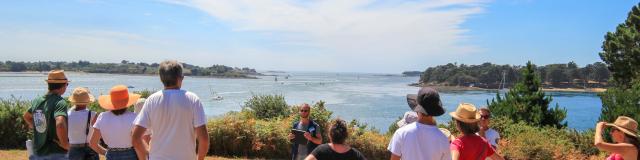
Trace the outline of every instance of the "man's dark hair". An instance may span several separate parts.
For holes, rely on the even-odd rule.
[[[183,76],[183,66],[178,62],[174,60],[169,60],[171,61],[164,61],[160,63],[159,68],[159,72],[160,78],[165,87],[169,87],[177,85],[178,79]]]
[[[66,86],[66,83],[48,83],[48,90],[51,91],[56,90],[62,88]]]
[[[479,131],[479,127],[477,122],[469,123],[467,123],[454,119],[456,122],[456,124],[460,130],[464,135],[469,135],[474,134]]]
[[[346,123],[344,120],[338,118],[332,121],[329,131],[329,135],[331,138],[331,142],[335,144],[344,144],[345,141],[348,136],[348,133]]]
[[[122,108],[124,109],[114,110],[111,111],[114,115],[118,116],[124,114],[125,111],[127,111],[127,108]]]

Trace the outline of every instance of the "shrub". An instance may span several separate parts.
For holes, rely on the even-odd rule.
[[[207,124],[207,126],[210,142],[209,154],[224,156],[250,156],[251,150],[252,149],[253,135],[255,135],[255,119],[250,118],[245,120],[241,113],[231,112],[219,118],[210,119]]]
[[[209,154],[220,156],[224,156],[249,158],[285,159],[290,157],[291,143],[287,137],[290,131],[293,122],[299,121],[299,116],[298,111],[300,106],[296,105],[291,107],[287,106],[288,116],[284,117],[277,116],[264,119],[258,118],[254,111],[245,109],[239,112],[232,112],[228,113],[223,116],[210,119],[207,125],[210,138],[210,147]],[[389,138],[380,134],[376,130],[356,121],[352,121],[349,125],[350,129],[350,136],[346,143],[359,150],[370,159],[386,159],[390,156],[386,149]],[[322,127],[323,144],[329,141],[327,134],[328,126],[331,119],[332,112],[326,109],[324,105],[324,101],[320,101],[311,105],[312,110],[311,115],[312,119]],[[262,100],[271,101],[271,98],[256,98],[254,96],[252,101],[260,101]],[[262,102],[255,102],[255,104],[265,104]]]
[[[529,61],[525,67],[521,71],[523,79],[517,82],[513,88],[511,88],[502,98],[497,92],[496,97],[492,102],[487,101],[488,106],[494,115],[508,117],[516,121],[523,121],[531,125],[540,126],[545,126],[550,125],[558,128],[567,126],[566,122],[562,123],[566,116],[566,109],[560,108],[557,103],[554,109],[549,105],[552,100],[551,96],[545,96],[545,93],[541,89],[541,84],[539,76],[535,72],[535,66]]]
[[[0,149],[13,149],[18,148],[22,149],[25,148],[25,141],[31,137],[32,130],[28,128],[28,127],[23,119],[23,115],[30,106],[32,104],[28,101],[18,99],[14,97],[8,99],[0,99],[0,137],[4,137],[0,141]]]
[[[254,94],[249,100],[244,103],[243,109],[252,113],[259,119],[269,119],[273,118],[284,117],[290,115],[290,110],[284,98],[284,96],[280,95],[260,95]]]
[[[356,120],[352,120],[348,125],[349,129],[349,136],[346,142],[348,144],[360,151],[366,158],[371,159],[388,159],[390,156],[390,152],[386,149],[388,144],[390,141],[390,137],[381,134],[374,128],[368,128],[368,125],[361,123]]]

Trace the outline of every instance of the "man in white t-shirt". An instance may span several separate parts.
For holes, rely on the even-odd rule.
[[[387,149],[391,152],[391,160],[397,160],[401,159],[408,160],[447,160],[451,159],[451,156],[449,148],[449,139],[438,128],[436,123],[435,116],[443,115],[445,111],[440,100],[438,92],[431,88],[425,87],[420,89],[417,95],[413,94],[407,95],[407,100],[411,109],[417,113],[418,118],[416,122],[405,125],[397,130],[395,132]]]
[[[487,108],[481,108],[480,110],[481,120],[479,123],[480,129],[478,133],[478,135],[485,138],[491,145],[496,151],[498,146],[497,144],[500,138],[499,133],[495,130],[491,128],[490,127],[491,111]]]
[[[202,104],[196,94],[180,89],[184,78],[182,72],[183,68],[181,64],[176,61],[162,61],[159,67],[159,72],[160,78],[164,86],[164,90],[159,91],[149,96],[134,122],[135,126],[133,130],[133,144],[137,152],[143,152],[144,157],[138,157],[145,160],[147,156],[151,160],[174,160],[179,159],[183,160],[204,159],[209,147],[209,140],[206,125],[206,119]],[[153,134],[151,138],[150,147],[145,146],[142,138],[146,131],[150,129]],[[196,158],[196,137],[198,142]]]

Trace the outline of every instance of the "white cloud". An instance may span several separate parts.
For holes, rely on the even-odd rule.
[[[0,54],[6,60],[31,61],[67,61],[88,60],[98,62],[118,62],[121,60],[156,62],[168,57],[176,52],[177,47],[170,45],[173,43],[148,38],[140,35],[124,32],[101,30],[49,30],[41,31],[22,29],[9,29],[5,28],[3,36],[0,36],[0,43],[3,47],[3,51]]]
[[[283,68],[312,68],[329,61],[334,65],[327,68],[344,68],[355,71],[372,71],[397,72],[406,69],[411,69],[421,63],[418,67],[425,67],[428,63],[424,59],[432,58],[451,59],[456,56],[466,55],[479,52],[480,47],[465,43],[469,37],[465,35],[468,31],[461,27],[462,23],[472,15],[482,13],[486,0],[443,0],[425,1],[421,0],[411,1],[338,0],[308,1],[276,0],[214,0],[163,0],[168,3],[189,6],[205,12],[215,18],[230,25],[235,32],[257,32],[275,42],[278,47],[268,48],[262,48],[254,46],[246,46],[256,53],[271,54],[276,53],[280,54],[285,53],[290,57],[303,57],[307,56],[322,58],[326,62],[312,62],[305,65],[299,66],[287,57],[283,61],[288,64]],[[292,51],[287,48],[306,48],[307,51]],[[274,55],[263,55],[268,58]]]

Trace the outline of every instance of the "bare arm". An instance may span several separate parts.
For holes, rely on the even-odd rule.
[[[31,113],[30,112],[26,112],[23,114],[23,118],[24,120],[27,124],[30,129],[33,129],[33,118]]]
[[[146,160],[149,153],[148,148],[148,144],[145,143],[142,137],[147,129],[143,127],[136,125],[135,125],[132,132],[132,144],[134,147],[139,160]]]
[[[304,159],[307,160],[317,160],[314,155],[310,154]]]
[[[635,150],[635,148],[633,145],[624,143],[615,143],[617,144],[612,143],[608,143],[604,141],[602,137],[602,133],[604,130],[604,126],[607,122],[598,122],[596,126],[594,138],[594,145],[600,150],[607,151],[613,153],[617,153],[622,154],[627,152],[630,150]]]
[[[504,160],[504,158],[496,153],[494,153],[494,154],[490,156],[491,160]]]
[[[392,153],[390,159],[391,160],[400,160],[401,158],[401,157]]]
[[[90,143],[89,141],[90,148],[97,152],[98,153],[104,155],[106,154],[106,149],[98,144],[101,137],[101,133],[99,129],[95,128],[93,128],[93,133],[91,134]]]
[[[206,127],[206,125],[202,125],[202,126],[195,128],[196,136],[197,134],[198,146],[198,150],[197,154],[198,156],[198,160],[204,160],[205,157],[209,149],[209,138],[208,133]]]
[[[452,160],[459,160],[460,153],[458,152],[460,151],[455,150],[451,150],[451,154]]]
[[[58,145],[64,149],[68,151],[69,149],[68,134],[67,129],[67,125],[66,120],[64,116],[58,116],[55,118],[56,122],[56,132],[58,140]]]
[[[316,137],[310,136],[312,135],[308,132],[305,132],[304,134],[305,138],[312,142],[312,143],[317,144],[322,144],[322,137],[320,133],[318,132],[316,133]]]

